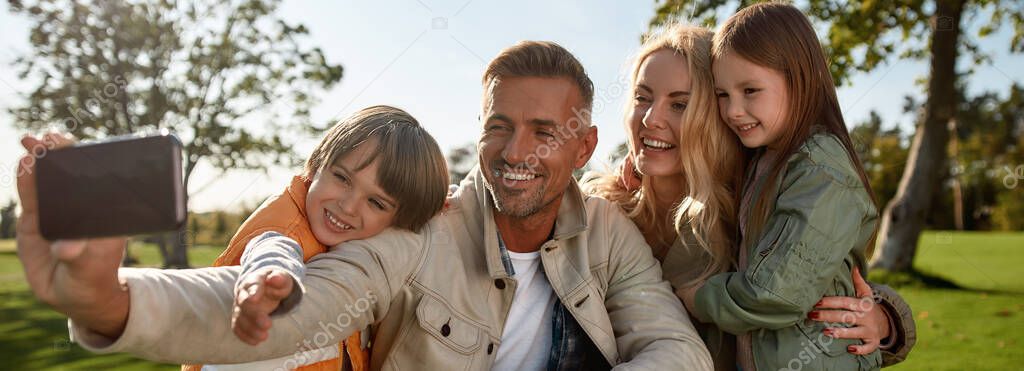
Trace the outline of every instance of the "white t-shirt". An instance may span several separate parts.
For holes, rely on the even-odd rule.
[[[544,272],[540,258],[540,252],[518,253],[508,251],[514,270],[513,278],[517,281],[516,289],[492,370],[496,371],[539,370],[546,369],[552,342],[552,314],[556,296]]]

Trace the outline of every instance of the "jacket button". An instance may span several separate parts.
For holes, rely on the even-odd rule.
[[[492,343],[490,343],[487,348],[487,354],[492,354],[494,346],[494,344]]]
[[[494,282],[497,289],[502,290],[506,287],[505,283],[503,280],[499,279],[495,279]]]
[[[441,335],[445,337],[449,336],[450,332],[450,328],[449,324],[445,323],[441,328]]]

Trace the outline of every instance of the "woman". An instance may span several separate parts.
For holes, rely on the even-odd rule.
[[[737,192],[748,155],[733,134],[719,120],[711,69],[711,30],[675,24],[648,39],[634,61],[631,78],[634,93],[625,116],[629,149],[627,158],[619,172],[610,174],[589,174],[584,184],[588,191],[617,203],[623,208],[643,233],[655,256],[662,261],[664,276],[680,294],[715,274],[735,269],[736,246]],[[823,321],[848,323],[851,328],[836,328],[834,337],[865,340],[855,351],[869,354],[881,343],[886,366],[901,361],[914,343],[914,328],[909,309],[899,296],[884,286],[877,286],[874,293],[883,298],[883,305],[874,305],[851,313],[844,311],[814,311],[810,314]],[[735,338],[710,324],[697,324],[715,359],[717,369],[733,369],[735,365]],[[832,308],[858,303],[856,298],[833,297],[822,300]],[[863,282],[855,272],[855,281]]]

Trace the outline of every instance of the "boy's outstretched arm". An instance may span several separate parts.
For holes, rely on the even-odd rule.
[[[235,295],[232,314],[232,331],[243,341],[253,346],[266,339],[271,325],[271,316],[288,312],[298,304],[303,295],[303,286],[297,283],[305,276],[302,247],[295,240],[276,232],[266,232],[254,238],[247,243],[241,258],[242,272],[235,286]]]
[[[295,286],[295,282],[291,276],[284,272],[275,268],[267,268],[241,277],[235,291],[235,299],[232,314],[232,329],[236,336],[241,340],[251,345],[255,345],[266,340],[271,324],[271,314],[279,308],[281,303],[291,295]]]
[[[119,273],[130,289],[131,303],[127,323],[119,337],[102,336],[81,325],[73,317],[72,330],[77,342],[85,349],[99,353],[125,352],[147,359],[170,363],[205,364],[241,363],[282,357],[340,342],[353,333],[382,318],[421,259],[422,239],[410,232],[388,231],[373,238],[347,244],[342,248],[318,255],[308,262],[305,276],[292,291],[306,287],[301,303],[285,314],[271,317],[272,326],[265,341],[253,346],[236,337],[231,328],[235,286],[243,267],[216,267],[187,270],[121,269]],[[286,239],[279,236],[266,239],[263,243],[279,243]]]

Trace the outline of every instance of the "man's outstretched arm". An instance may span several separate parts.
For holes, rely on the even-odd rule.
[[[33,159],[26,156],[19,167],[18,187],[23,209],[18,228],[18,254],[33,292],[42,301],[71,319],[76,340],[86,348],[99,352],[127,352],[149,359],[174,363],[238,363],[284,356],[303,349],[312,349],[335,343],[380,317],[387,311],[391,298],[414,266],[422,245],[412,233],[384,233],[376,244],[367,239],[321,255],[308,264],[305,284],[309,293],[289,315],[276,318],[269,339],[258,346],[249,346],[236,338],[230,330],[231,302],[240,267],[219,267],[190,270],[118,269],[126,240],[120,238],[69,242],[46,241],[39,233]],[[22,144],[31,151],[36,146],[54,147],[71,142],[56,133],[42,139],[26,138]],[[402,252],[383,255],[382,251],[396,252],[396,248]]]
[[[217,267],[186,270],[135,269],[123,268],[119,272],[129,290],[131,304],[124,329],[119,337],[107,337],[81,324],[72,316],[72,331],[76,339],[84,348],[97,353],[125,352],[156,361],[175,363],[238,363],[277,358],[338,343],[356,331],[381,319],[389,308],[392,295],[399,291],[415,264],[418,249],[404,249],[412,254],[382,256],[374,246],[388,246],[383,250],[405,247],[411,233],[393,234],[386,233],[374,239],[345,245],[328,253],[320,254],[308,263],[305,277],[297,284],[304,285],[305,293],[300,303],[287,314],[273,317],[268,339],[254,346],[247,344],[234,335],[231,328],[231,321],[234,285],[242,267]],[[280,243],[271,237],[262,243]]]

